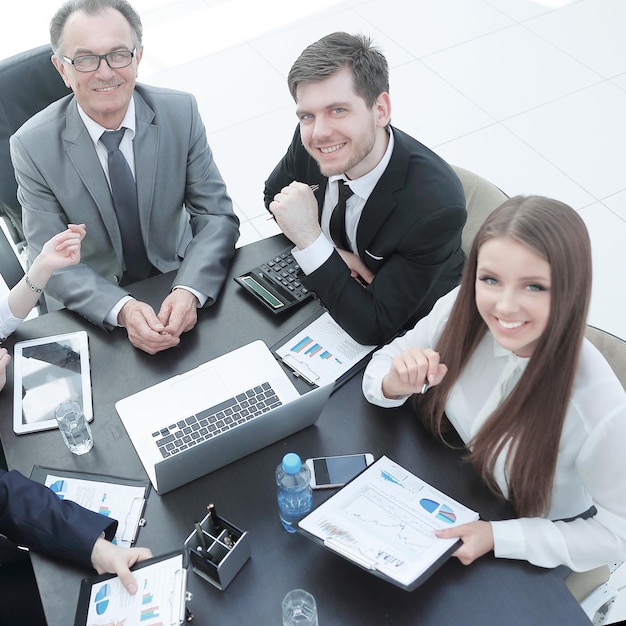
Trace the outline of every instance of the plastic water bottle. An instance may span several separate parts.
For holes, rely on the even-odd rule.
[[[280,519],[285,529],[289,532],[296,532],[294,525],[312,509],[312,491],[310,483],[311,474],[307,465],[302,463],[300,457],[294,453],[288,453],[283,458],[282,462],[276,470],[277,495]]]

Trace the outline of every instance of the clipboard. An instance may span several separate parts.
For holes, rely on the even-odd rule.
[[[422,584],[447,561],[462,543],[460,539],[434,539],[431,531],[480,519],[478,513],[461,504],[386,457],[382,456],[296,524],[297,531],[309,539],[374,575],[407,591],[412,591]]]
[[[368,560],[355,553],[345,549],[340,543],[334,543],[328,540],[323,540],[311,533],[299,527],[298,526],[297,532],[317,544],[327,549],[337,555],[347,560],[361,569],[406,591],[413,591],[423,584],[429,578],[443,565],[447,562],[454,552],[463,544],[460,539],[455,543],[425,570],[422,574],[407,585],[401,583],[377,569],[375,565]]]
[[[74,626],[85,626],[92,623],[115,624],[121,623],[136,624],[152,618],[160,623],[171,625],[189,622],[194,618],[185,605],[193,596],[187,591],[188,561],[185,551],[179,551],[165,554],[139,563],[130,568],[137,582],[138,590],[134,596],[129,595],[122,586],[116,575],[107,574],[86,578],[82,580],[74,622]]]
[[[133,497],[129,510],[122,517],[111,513],[110,518],[118,520],[118,528],[117,535],[121,541],[120,545],[133,545],[136,541],[139,530],[145,523],[143,516],[150,489],[150,481],[146,479],[130,479],[107,475],[52,468],[34,465],[30,478],[35,481],[45,485],[50,477],[73,479],[80,481],[85,481],[85,488],[89,487],[89,483],[109,483],[113,485],[134,487],[141,491],[139,496]],[[88,506],[87,502],[79,501],[78,503],[95,512],[108,516],[107,504],[101,500]],[[57,481],[49,487],[60,497],[65,497],[64,486]]]
[[[334,382],[335,390],[364,369],[372,353],[376,350],[378,346],[363,346],[359,344],[334,321],[327,309],[321,308],[270,348],[274,355],[287,371],[304,381],[309,386],[313,388]],[[313,328],[318,321],[328,325],[337,336],[333,346],[324,347],[324,341],[316,341],[314,333],[306,334],[305,330]],[[349,367],[343,367],[338,361],[344,358],[344,354],[333,354],[339,343],[339,348],[346,348],[348,353],[354,351],[359,354],[358,358],[349,360]],[[327,365],[331,367],[322,370]],[[320,371],[325,372],[321,376]],[[336,372],[336,376],[330,375]]]

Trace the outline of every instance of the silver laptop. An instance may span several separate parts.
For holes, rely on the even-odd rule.
[[[334,385],[317,388],[301,396],[263,341],[255,341],[199,366],[191,371],[171,378],[117,402],[116,409],[155,489],[161,494],[168,492],[308,426],[317,421]]]

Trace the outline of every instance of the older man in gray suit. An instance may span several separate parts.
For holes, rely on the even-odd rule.
[[[47,292],[103,328],[124,326],[134,346],[152,354],[179,344],[181,333],[193,328],[197,320],[197,307],[213,303],[222,285],[238,236],[238,219],[211,153],[195,99],[189,94],[135,84],[137,69],[142,56],[142,26],[139,16],[125,0],[68,0],[53,17],[51,25],[52,62],[74,94],[55,102],[23,125],[10,141],[28,247],[34,259],[45,241],[71,223],[85,223],[87,232],[80,264],[56,275],[47,286]],[[122,286],[157,273],[178,269],[172,290],[156,313],[147,303],[134,300]]]

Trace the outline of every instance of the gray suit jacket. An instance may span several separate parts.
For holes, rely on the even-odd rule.
[[[140,85],[135,88],[136,132],[133,144],[141,230],[150,262],[161,272],[179,269],[173,283],[188,286],[208,296],[207,304],[213,303],[222,285],[238,236],[239,223],[207,142],[206,133],[193,96],[187,93]],[[121,237],[107,180],[90,137],[80,117],[74,97],[70,95],[52,104],[24,124],[10,139],[11,154],[18,185],[18,195],[23,211],[23,225],[31,257],[35,257],[49,238],[65,229],[68,223],[86,223],[87,235],[83,243],[80,264],[57,272],[48,283],[47,293],[103,328],[105,316],[127,292],[118,285],[124,272]]]

